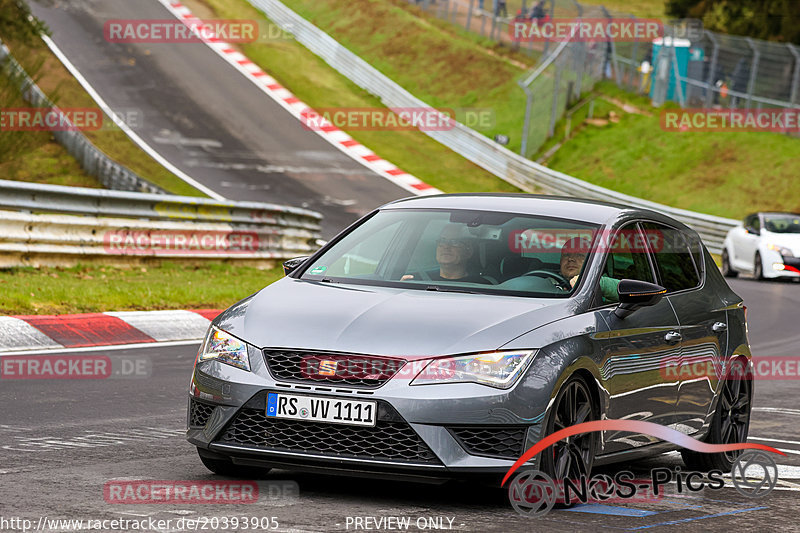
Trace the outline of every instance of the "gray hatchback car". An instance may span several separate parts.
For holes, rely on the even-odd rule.
[[[286,261],[287,276],[232,306],[214,320],[196,358],[189,394],[187,439],[196,446],[203,463],[217,474],[249,476],[273,467],[301,470],[431,480],[474,474],[504,474],[522,453],[548,433],[585,421],[623,418],[664,424],[708,443],[738,443],[747,441],[753,381],[727,373],[752,367],[742,299],[731,291],[695,231],[660,213],[601,202],[535,195],[457,194],[404,199],[386,205],[363,217],[310,257]],[[675,449],[675,445],[643,434],[604,432],[579,435],[556,444],[535,458],[536,468],[560,479],[592,470],[592,465],[633,459]],[[737,452],[699,455],[683,449],[684,460],[693,468],[729,470]]]

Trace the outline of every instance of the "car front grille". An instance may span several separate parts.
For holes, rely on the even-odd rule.
[[[466,426],[464,427],[448,427],[450,432],[464,449],[471,455],[517,459],[523,454],[527,426]]]
[[[190,402],[189,413],[189,427],[204,427],[207,423],[215,407],[212,405],[203,403],[191,398]]]
[[[317,454],[329,456],[417,463],[439,463],[434,454],[410,426],[403,420],[386,420],[379,416],[375,427],[357,426],[267,418],[261,409],[243,408],[238,412],[221,437],[219,442],[253,446],[270,450]]]
[[[405,365],[406,361],[396,358],[364,355],[330,354],[315,352],[284,350],[268,350],[263,351],[268,370],[276,380],[299,382],[310,382],[361,388],[378,388],[391,378]]]

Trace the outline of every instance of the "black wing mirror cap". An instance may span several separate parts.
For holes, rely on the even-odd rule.
[[[652,306],[658,303],[667,291],[667,289],[659,285],[639,280],[623,279],[618,286],[618,294],[620,305],[615,309],[614,314],[620,318],[624,318],[640,307]]]
[[[305,262],[310,256],[303,256],[301,257],[293,258],[283,262],[283,266],[284,274],[288,275],[295,270]]]

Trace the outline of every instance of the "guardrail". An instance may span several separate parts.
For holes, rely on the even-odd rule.
[[[52,135],[78,162],[85,172],[99,180],[102,185],[109,189],[128,191],[139,191],[153,193],[168,193],[164,189],[148,181],[123,165],[119,164],[100,150],[82,133],[76,130],[51,130]],[[0,69],[2,73],[17,82],[24,99],[35,107],[52,108],[56,107],[35,83],[11,54],[7,46],[0,41]],[[59,122],[67,122],[65,118]]]
[[[209,259],[238,259],[271,264],[278,260],[309,254],[317,249],[322,215],[313,211],[264,203],[222,201],[200,198],[45,185],[0,180],[0,266],[37,265],[63,265],[94,260],[129,262],[132,258]]]
[[[616,202],[657,211],[670,215],[698,231],[710,251],[714,253],[720,253],[724,236],[739,221],[671,207],[641,199],[594,185],[574,177],[547,168],[512,152],[499,144],[462,124],[456,122],[452,129],[441,131],[423,131],[429,136],[481,167],[525,191],[541,190],[553,194],[560,194]],[[273,21],[286,31],[294,35],[298,41],[360,87],[378,97],[387,107],[408,107],[415,108],[430,107],[350,51],[324,32],[277,0],[248,0],[252,5],[261,10]]]

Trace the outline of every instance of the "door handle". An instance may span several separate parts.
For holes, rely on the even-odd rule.
[[[677,332],[673,331],[668,333],[665,336],[665,341],[669,344],[675,344],[681,341],[682,339],[682,335]]]
[[[717,322],[713,324],[712,329],[714,332],[719,333],[725,332],[727,329],[727,324],[722,322]]]

